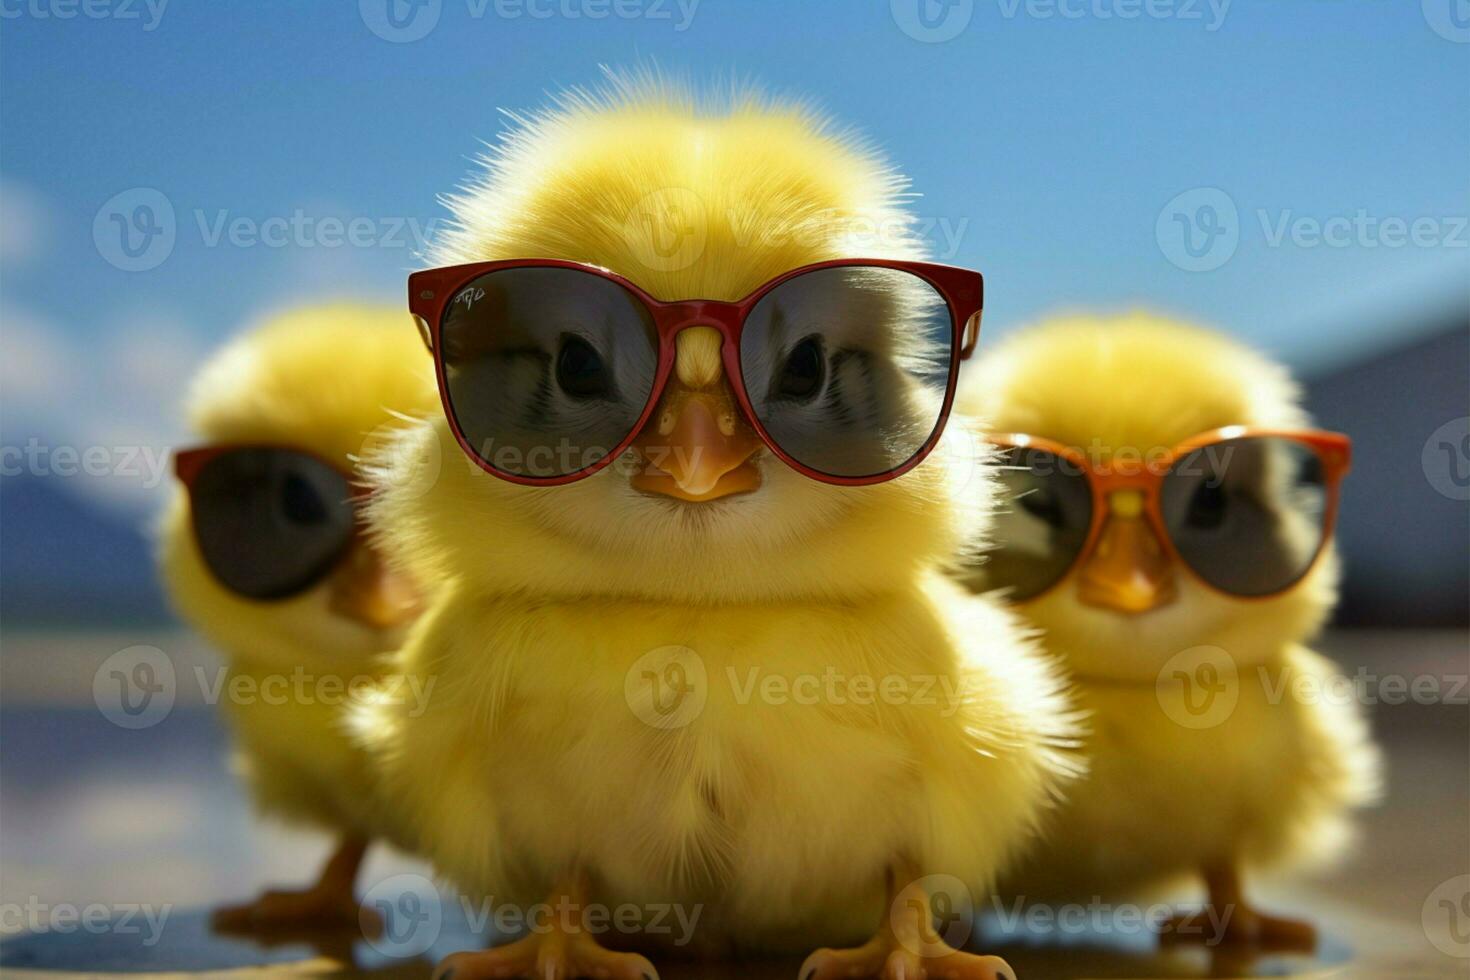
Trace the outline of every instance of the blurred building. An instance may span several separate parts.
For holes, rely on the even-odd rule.
[[[1427,333],[1415,331],[1417,339],[1308,382],[1308,404],[1320,426],[1348,433],[1354,439],[1353,468],[1345,484],[1338,533],[1347,571],[1336,619],[1342,625],[1409,626],[1463,626],[1470,623],[1470,446],[1465,426],[1470,412],[1470,312],[1463,309],[1447,315]]]

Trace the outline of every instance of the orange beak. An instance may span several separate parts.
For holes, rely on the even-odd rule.
[[[414,584],[406,576],[389,568],[375,549],[363,543],[356,543],[333,575],[330,584],[329,608],[336,614],[353,620],[373,629],[383,630],[404,624],[414,618],[422,610],[422,598]]]
[[[704,502],[757,489],[762,478],[752,458],[762,444],[743,416],[724,375],[720,354],[721,336],[709,326],[684,329],[676,339],[675,374],[644,430],[635,438],[634,447],[646,463],[630,480],[635,489],[691,502]]]
[[[1140,614],[1171,603],[1177,598],[1177,585],[1172,564],[1161,543],[1142,514],[1142,497],[1136,490],[1114,492],[1108,500],[1109,510],[1098,541],[1079,572],[1078,595],[1083,603],[1130,615]]]

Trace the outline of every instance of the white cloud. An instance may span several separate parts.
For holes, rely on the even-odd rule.
[[[68,489],[129,517],[142,518],[165,500],[168,489],[167,453],[186,436],[178,408],[181,394],[205,353],[200,343],[172,315],[130,316],[102,326],[101,338],[78,338],[26,310],[0,308],[0,397],[5,409],[4,443],[23,447],[35,439],[45,456],[28,456],[24,465],[29,470],[37,457],[41,473],[68,480]],[[62,447],[75,454],[90,452],[107,464],[88,468],[73,462],[63,464],[55,453]]]
[[[77,372],[73,359],[74,353],[58,329],[35,314],[9,305],[0,305],[0,346],[4,356],[0,358],[0,398],[8,412],[18,409],[23,412],[36,407],[48,407],[74,390]]]
[[[49,245],[48,229],[54,226],[47,215],[49,211],[40,194],[28,186],[9,178],[0,178],[0,264],[9,267],[25,262],[45,252]]]

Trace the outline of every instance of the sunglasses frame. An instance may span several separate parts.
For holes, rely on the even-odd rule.
[[[674,366],[676,334],[691,326],[709,326],[722,335],[722,362],[738,405],[764,445],[783,462],[805,476],[831,485],[866,486],[897,478],[920,464],[931,453],[945,429],[954,400],[960,362],[970,358],[978,341],[983,304],[983,276],[979,272],[942,264],[898,260],[853,258],[829,260],[801,266],[773,278],[737,302],[694,299],[663,302],[628,279],[605,268],[575,261],[551,259],[517,259],[471,263],[412,272],[408,280],[409,307],[435,363],[435,372],[444,412],[459,446],[479,467],[494,476],[516,484],[541,487],[558,486],[581,480],[605,468],[627,451],[648,422],[663,395]],[[521,476],[496,469],[468,442],[451,403],[441,341],[442,324],[452,299],[474,280],[489,273],[514,268],[561,268],[593,274],[625,288],[643,304],[656,326],[658,347],[655,375],[649,396],[638,419],[620,443],[598,461],[575,472],[552,477]],[[844,267],[876,267],[908,273],[926,282],[942,296],[950,312],[952,333],[950,362],[944,400],[934,428],[924,444],[906,461],[893,469],[869,476],[852,477],[829,474],[798,462],[779,446],[758,419],[748,396],[740,366],[740,340],[746,316],[765,295],[793,278],[816,271]]]
[[[261,599],[240,593],[221,579],[204,555],[198,527],[198,510],[194,505],[193,496],[197,479],[207,464],[220,457],[241,451],[266,450],[286,452],[313,459],[343,476],[352,493],[349,503],[354,515],[352,534],[343,550],[343,556],[349,553],[353,545],[363,539],[364,531],[358,507],[361,500],[374,492],[372,487],[355,479],[350,471],[330,461],[320,454],[292,445],[264,442],[245,442],[208,445],[174,451],[173,466],[175,474],[190,497],[190,527],[203,563],[220,586],[244,601],[266,603],[279,602],[297,597],[319,583],[322,579],[317,579],[288,594],[270,599]]]
[[[1082,451],[1050,439],[1023,433],[998,433],[986,435],[986,441],[1001,448],[1046,451],[1075,466],[1087,480],[1091,496],[1090,526],[1081,547],[1056,580],[1035,594],[1013,602],[1020,604],[1035,601],[1057,589],[1093,553],[1109,514],[1108,497],[1122,490],[1139,490],[1143,499],[1143,517],[1171,560],[1186,569],[1189,575],[1211,591],[1243,601],[1272,599],[1291,589],[1311,572],[1332,540],[1339,508],[1341,482],[1351,468],[1351,439],[1346,434],[1323,430],[1262,427],[1232,425],[1202,432],[1176,445],[1160,458],[1141,459],[1124,472],[1110,462],[1098,467]],[[1272,592],[1250,595],[1225,590],[1205,579],[1177,550],[1163,518],[1160,492],[1164,478],[1182,458],[1203,447],[1230,441],[1266,437],[1288,440],[1311,449],[1322,464],[1326,506],[1323,517],[1323,531],[1316,551],[1299,576]]]

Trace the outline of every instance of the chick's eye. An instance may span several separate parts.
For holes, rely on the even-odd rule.
[[[795,345],[787,356],[776,384],[776,394],[788,398],[809,398],[821,389],[825,373],[825,362],[820,341],[816,336],[809,336]]]
[[[1186,517],[1188,524],[1193,527],[1208,530],[1218,529],[1225,520],[1228,496],[1223,486],[1218,483],[1207,482],[1200,485],[1191,497]]]
[[[566,393],[576,398],[592,398],[606,395],[609,391],[609,379],[603,360],[596,350],[583,339],[571,336],[563,342],[556,360],[556,378],[558,386]]]
[[[279,501],[281,513],[288,523],[299,526],[319,525],[325,523],[329,517],[327,505],[318,491],[308,480],[299,474],[287,474],[281,485]]]

